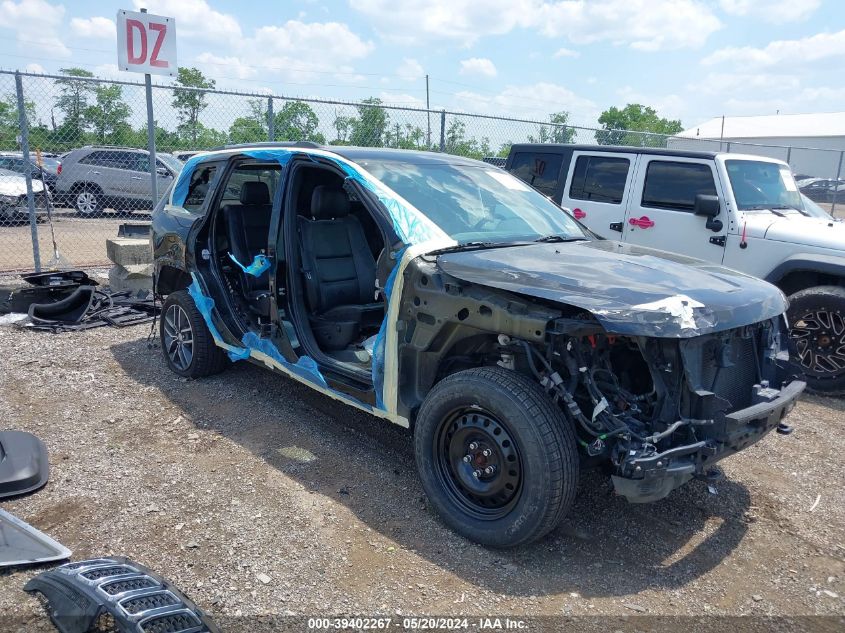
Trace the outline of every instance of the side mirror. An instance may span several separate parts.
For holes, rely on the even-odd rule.
[[[719,215],[720,211],[720,201],[718,196],[712,195],[698,194],[695,198],[693,211],[695,215],[703,216],[709,218],[713,218]]]

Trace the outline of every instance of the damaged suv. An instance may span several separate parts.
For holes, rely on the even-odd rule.
[[[425,491],[444,521],[466,537],[490,546],[512,546],[536,540],[551,530],[572,505],[581,466],[603,466],[610,472],[616,492],[634,502],[655,501],[694,477],[714,477],[713,463],[756,442],[774,428],[789,433],[784,420],[805,386],[789,372],[784,295],[768,283],[715,265],[646,248],[599,239],[541,195],[499,168],[461,157],[421,152],[279,143],[268,146],[235,146],[191,158],[152,216],[156,293],[165,298],[159,335],[167,363],[179,376],[198,377],[221,371],[230,361],[249,360],[296,379],[327,395],[412,430],[418,468]]]

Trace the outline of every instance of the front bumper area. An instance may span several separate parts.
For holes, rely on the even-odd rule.
[[[770,399],[722,416],[713,426],[719,425],[719,432],[716,437],[681,446],[676,446],[659,453],[642,456],[634,456],[624,462],[622,474],[611,477],[616,493],[635,503],[645,503],[659,500],[694,477],[703,475],[712,464],[755,443],[778,426],[794,406],[796,401],[807,385],[803,382],[795,380],[785,386]]]

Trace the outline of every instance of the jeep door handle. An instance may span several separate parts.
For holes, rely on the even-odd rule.
[[[653,227],[656,224],[647,216],[642,216],[639,218],[630,218],[628,222],[630,225],[635,226],[639,228],[646,229]]]

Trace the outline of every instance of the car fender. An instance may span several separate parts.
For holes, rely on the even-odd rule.
[[[845,257],[841,256],[811,253],[796,253],[786,258],[771,270],[764,278],[768,282],[776,284],[790,273],[799,272],[814,272],[839,277],[845,279]]]

